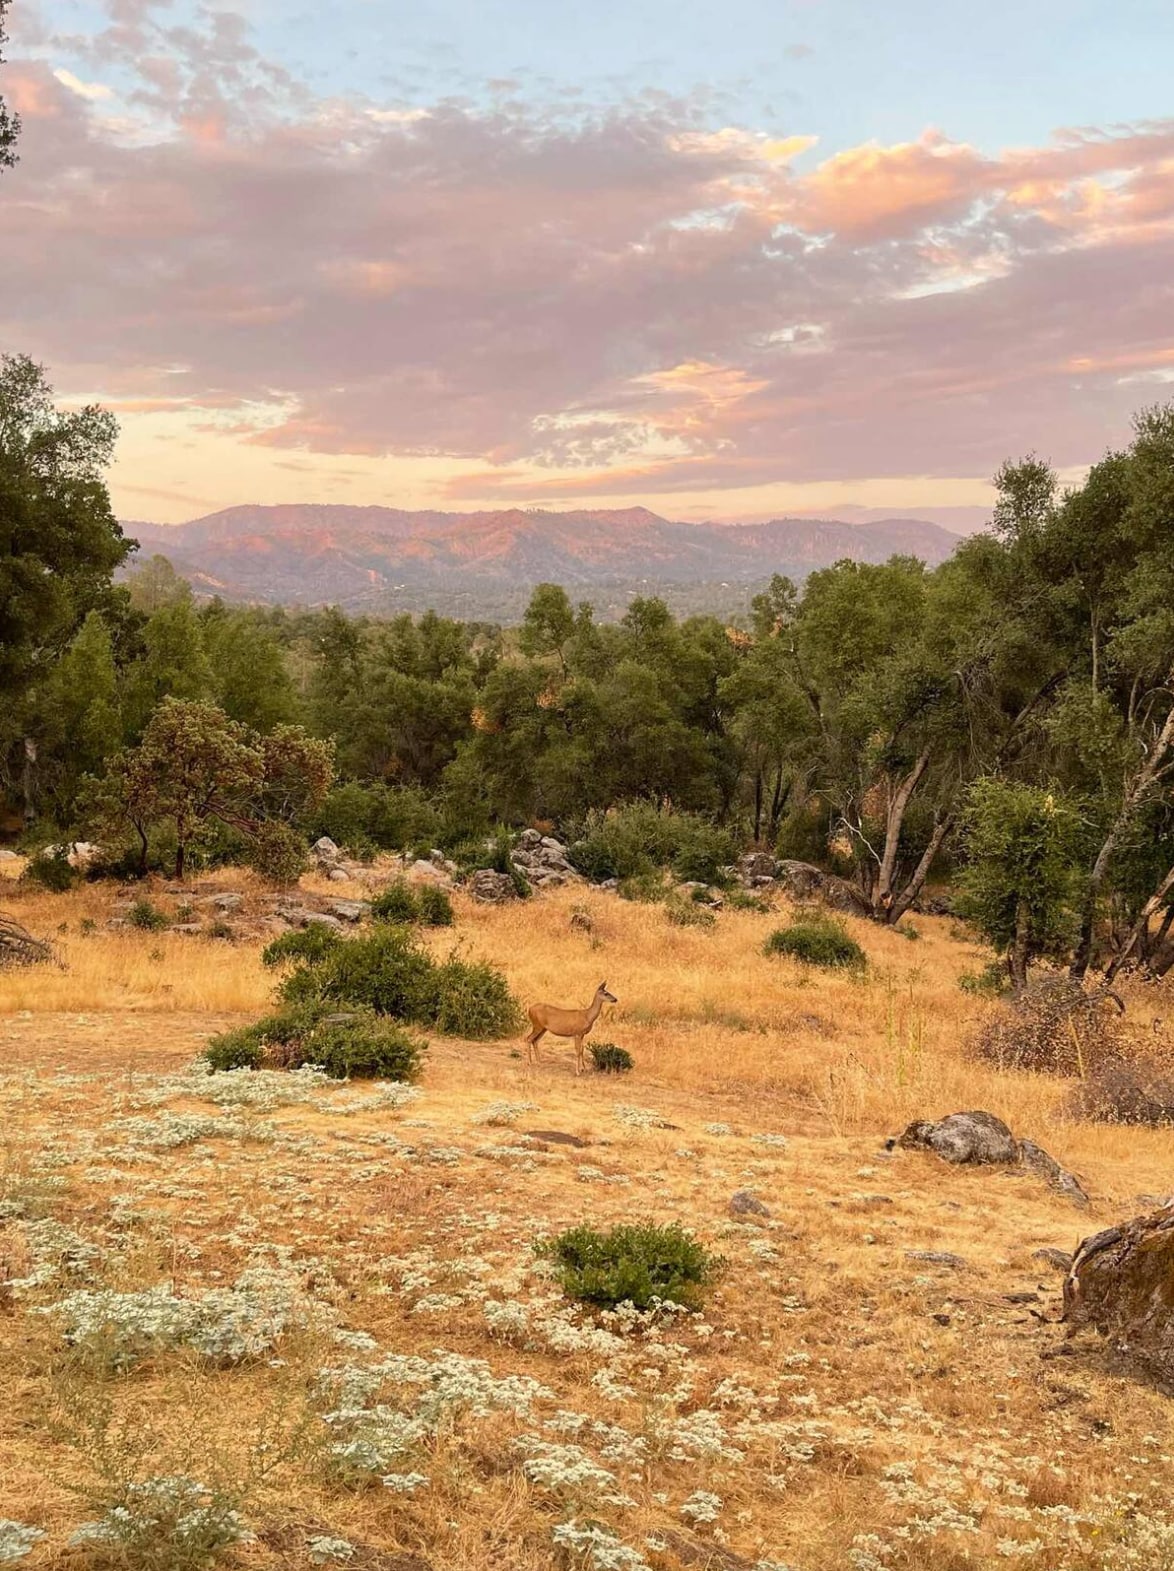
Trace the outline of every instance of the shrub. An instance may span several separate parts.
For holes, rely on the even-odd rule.
[[[655,868],[671,868],[680,879],[712,882],[720,876],[720,868],[733,860],[737,850],[730,832],[719,828],[698,813],[663,811],[649,803],[632,803],[609,812],[590,812],[581,833],[572,841],[568,856],[577,870],[596,882],[614,877],[622,880],[649,873]]]
[[[412,923],[418,919],[419,911],[416,893],[405,879],[397,879],[386,886],[371,902],[371,916],[378,921],[393,923]]]
[[[71,889],[79,880],[80,875],[68,860],[68,854],[64,846],[37,851],[28,861],[23,871],[22,878],[53,893],[64,893]]]
[[[620,898],[638,903],[658,903],[665,897],[666,889],[663,873],[650,871],[622,879],[617,886],[617,892]]]
[[[754,894],[738,886],[733,886],[725,892],[725,903],[728,909],[740,911],[751,911],[766,915],[772,909],[770,900],[766,896]]]
[[[286,823],[271,820],[260,825],[246,851],[245,860],[261,877],[274,884],[285,886],[296,884],[308,867],[309,858],[305,839]]]
[[[212,939],[232,943],[236,941],[237,934],[234,928],[224,918],[218,918],[211,921],[205,930],[205,936]]]
[[[324,1004],[363,1007],[383,1016],[432,1027],[443,1033],[482,1040],[497,1039],[519,1032],[523,1018],[502,974],[486,962],[464,962],[454,955],[442,963],[436,962],[408,928],[380,923],[367,935],[333,944],[319,960],[306,962],[283,981],[279,994],[287,1004]]]
[[[610,1308],[627,1301],[642,1311],[664,1301],[696,1309],[700,1304],[702,1288],[715,1277],[721,1262],[712,1257],[693,1236],[676,1224],[665,1227],[641,1223],[616,1226],[604,1233],[589,1227],[573,1228],[537,1246],[538,1255],[552,1261],[560,1285],[569,1296]]]
[[[965,972],[958,977],[958,986],[962,991],[979,997],[996,998],[1006,996],[1010,991],[1010,979],[1007,967],[999,960],[988,963],[981,972]],[[963,934],[963,938],[970,936]]]
[[[168,917],[152,904],[149,899],[141,898],[132,903],[127,915],[127,920],[130,925],[142,931],[159,931],[169,927]]]
[[[311,839],[326,835],[349,852],[361,855],[375,849],[399,850],[413,843],[443,844],[437,810],[424,794],[416,788],[350,783],[336,787],[328,793],[312,818]]]
[[[1098,1122],[1157,1127],[1166,1127],[1174,1123],[1174,1083],[1167,1070],[1150,1059],[1142,1058],[1128,1060],[1113,1055],[1098,1063],[1069,1099],[1069,1111],[1076,1117]]]
[[[675,892],[666,897],[665,909],[668,920],[674,925],[684,927],[697,927],[703,929],[711,929],[715,927],[717,919],[714,911],[692,900],[688,900]]]
[[[454,922],[454,909],[448,893],[436,885],[424,884],[416,892],[418,919],[423,925],[431,927],[443,927],[452,926]]]
[[[1080,984],[1064,975],[1045,975],[1035,980],[1012,1004],[1004,1006],[982,1025],[972,1044],[979,1055],[1006,1069],[1085,1076],[1104,1062],[1117,1056],[1122,1035],[1110,1001],[1100,1001],[1085,993]]]
[[[234,1497],[213,1490],[186,1476],[169,1476],[124,1484],[107,1503],[100,1519],[79,1526],[71,1541],[75,1546],[98,1547],[120,1566],[137,1567],[144,1571],[194,1571],[218,1558],[222,1550],[248,1536]]]
[[[861,969],[867,965],[867,956],[840,920],[829,915],[807,917],[772,932],[765,942],[764,953],[768,955],[786,955],[808,964],[826,968]]]
[[[278,1067],[297,1069],[307,1064],[317,1065],[335,1079],[374,1078],[402,1081],[415,1079],[427,1044],[395,1023],[366,1010],[330,1013],[324,1006],[290,1009],[212,1039],[203,1055],[211,1071]]]
[[[631,1054],[625,1049],[611,1042],[589,1043],[594,1069],[601,1073],[618,1074],[630,1072],[634,1067],[634,1061]]]
[[[302,929],[288,932],[271,941],[262,952],[261,959],[265,966],[274,967],[290,961],[304,961],[314,964],[322,960],[343,941],[337,930],[321,922],[312,922]]]

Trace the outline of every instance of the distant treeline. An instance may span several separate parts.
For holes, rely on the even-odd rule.
[[[42,839],[87,831],[102,777],[140,743],[163,699],[204,701],[258,737],[292,725],[334,744],[334,782],[302,826],[362,848],[455,844],[533,823],[571,837],[624,803],[699,816],[739,847],[754,844],[835,867],[861,884],[879,920],[898,921],[932,872],[961,867],[969,908],[1022,971],[1035,954],[1067,954],[1081,971],[1093,956],[1144,955],[1170,928],[1174,826],[1174,405],[1142,413],[1130,448],[1102,459],[1081,487],[1061,494],[1055,474],[1034,458],[1003,468],[991,527],[934,570],[906,557],[875,565],[846,562],[811,574],[801,592],[781,576],[747,606],[740,626],[704,613],[678,619],[657,596],[636,597],[618,623],[604,624],[556,585],[540,585],[515,628],[423,615],[376,622],[339,613],[199,607],[164,561],[148,561],[118,587],[111,576],[126,553],[99,479],[109,444],[99,412],[59,416],[25,373],[24,420],[0,415],[0,519],[12,518],[12,550],[0,578],[0,671],[7,695],[0,721],[0,765],[12,826]],[[20,366],[7,362],[9,409]]]

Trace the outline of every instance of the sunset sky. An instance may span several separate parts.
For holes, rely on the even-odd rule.
[[[111,491],[122,518],[177,521],[237,502],[344,501],[415,507],[645,506],[680,519],[916,512],[965,528],[982,519],[998,462],[1034,449],[1071,475],[1128,435],[1130,412],[1174,393],[1174,6],[1166,0],[991,0],[980,6],[922,0],[336,0],[327,7],[259,0],[218,8],[137,0],[15,0],[0,91],[24,118],[20,166],[0,178],[0,350],[33,354],[66,399],[100,398],[123,424]]]

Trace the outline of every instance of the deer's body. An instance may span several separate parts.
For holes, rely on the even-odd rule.
[[[576,1058],[576,1074],[582,1074],[584,1065],[584,1039],[592,1030],[605,1001],[616,1002],[616,998],[608,992],[605,982],[600,984],[589,1006],[578,1010],[547,1004],[536,1004],[527,1009],[532,1028],[527,1035],[528,1060],[533,1064],[537,1062],[537,1043],[546,1032],[561,1038],[573,1038]]]

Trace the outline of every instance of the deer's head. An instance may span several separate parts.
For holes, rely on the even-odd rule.
[[[606,982],[601,982],[597,990],[596,996],[601,1000],[614,1003],[618,1002],[617,997],[608,991]]]

